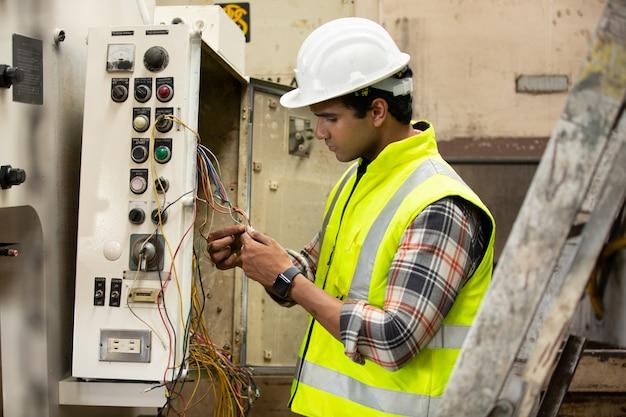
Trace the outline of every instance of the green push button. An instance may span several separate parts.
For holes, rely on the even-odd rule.
[[[155,149],[155,157],[156,161],[160,163],[164,163],[169,161],[171,157],[171,152],[169,148],[165,146],[160,146]]]

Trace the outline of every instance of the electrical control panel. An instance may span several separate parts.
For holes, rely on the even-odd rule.
[[[190,311],[192,268],[194,205],[196,177],[196,140],[194,134],[177,121],[182,121],[193,130],[197,127],[200,76],[201,42],[199,34],[182,25],[170,25],[91,29],[88,38],[88,58],[84,113],[76,276],[74,329],[73,376],[90,379],[115,379],[153,381],[172,380],[184,362],[185,329]]]

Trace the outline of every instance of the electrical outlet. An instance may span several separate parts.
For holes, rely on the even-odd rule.
[[[141,350],[141,339],[135,338],[131,339],[117,338],[109,338],[107,344],[107,349],[109,353],[121,353],[140,354]]]
[[[147,330],[113,329],[101,329],[100,336],[99,360],[110,362],[142,362],[146,363],[150,362],[151,342],[151,332]]]

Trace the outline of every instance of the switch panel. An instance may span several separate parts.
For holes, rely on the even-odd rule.
[[[112,28],[97,28],[89,30],[81,161],[74,325],[74,347],[71,375],[78,378],[152,381],[162,381],[170,357],[182,358],[186,341],[184,328],[191,303],[193,233],[185,233],[193,220],[193,198],[179,198],[195,188],[196,139],[193,133],[168,119],[158,118],[163,115],[175,116],[197,131],[201,60],[215,60],[215,56],[204,52],[200,37],[183,24]],[[178,337],[171,344],[151,343],[152,331],[163,339],[173,330]],[[169,285],[161,293],[161,284],[170,278],[167,271],[176,270],[180,285]],[[175,256],[166,249],[165,236],[170,243],[180,244]],[[174,329],[161,320],[164,304]],[[158,215],[157,206],[163,210],[170,201],[174,203]],[[177,359],[176,367],[187,362]],[[167,372],[166,379],[177,373]],[[223,65],[215,61],[207,65]],[[215,89],[222,85],[215,81]]]

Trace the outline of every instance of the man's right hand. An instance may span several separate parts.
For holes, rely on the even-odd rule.
[[[218,269],[223,270],[230,269],[236,266],[241,266],[240,256],[241,244],[241,235],[246,229],[244,225],[234,225],[209,233],[207,240],[207,250],[212,261]]]

